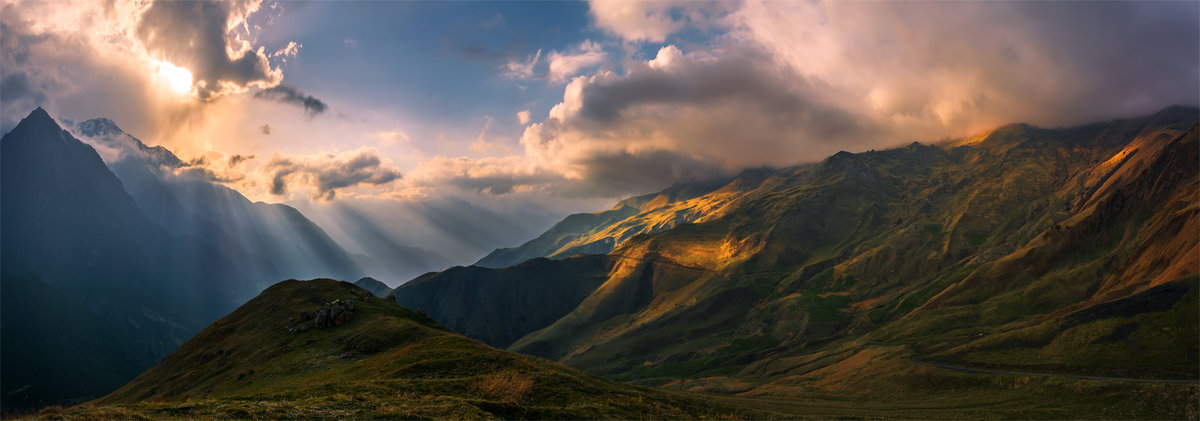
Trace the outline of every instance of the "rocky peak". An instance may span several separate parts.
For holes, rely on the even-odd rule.
[[[96,118],[79,123],[77,126],[79,133],[89,137],[102,136],[118,134],[125,134],[112,120],[105,118]]]

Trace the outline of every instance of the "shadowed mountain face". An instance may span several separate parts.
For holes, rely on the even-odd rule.
[[[500,348],[506,347],[514,341],[563,317],[604,282],[615,260],[605,255],[587,255],[556,261],[543,258],[529,260],[511,268],[495,269],[475,267],[456,267],[440,273],[432,273],[416,278],[395,289],[397,303],[410,308],[422,310],[448,327],[467,336]]]
[[[539,358],[497,350],[451,332],[429,319],[381,299],[361,300],[364,290],[346,282],[319,279],[310,281],[291,280],[278,283],[201,332],[144,374],[112,394],[87,404],[63,410],[43,410],[42,416],[93,419],[122,418],[293,418],[378,418],[382,419],[439,418],[532,418],[536,419],[657,418],[761,418],[779,415],[707,401],[698,396],[645,389],[604,380]],[[308,320],[299,333],[288,333],[288,320],[336,298],[346,302],[357,299],[351,319],[339,325],[315,329]]]
[[[592,291],[571,311],[546,326],[524,324],[516,331],[536,329],[513,342],[508,349],[551,358],[612,378],[701,389],[791,395],[814,388],[847,393],[916,381],[910,356],[971,365],[1132,377],[1195,378],[1200,357],[1195,274],[1200,274],[1197,124],[1200,115],[1195,108],[1172,107],[1148,117],[1051,130],[1022,125],[1006,126],[980,136],[938,146],[919,145],[857,154],[841,152],[816,165],[746,172],[722,188],[668,204],[671,215],[691,215],[675,226],[614,241],[609,269],[578,286]],[[488,301],[460,296],[465,268],[424,276],[411,305],[432,310],[430,316],[460,331],[506,330],[517,320],[531,320],[543,310],[512,305],[521,299]],[[535,273],[521,265],[498,271],[474,270],[472,283],[551,284],[585,281],[565,276]],[[562,224],[543,238],[583,238],[602,226],[614,227],[662,217],[657,209],[616,215],[618,208],[601,224]],[[1166,297],[1153,306],[1136,305],[1149,290]],[[473,302],[459,311],[434,303]],[[474,335],[502,347],[508,338]],[[561,273],[595,273],[590,269],[561,268]]]
[[[0,157],[3,161],[0,194],[0,248],[4,249],[2,265],[5,302],[37,306],[36,298],[20,295],[53,287],[85,307],[60,313],[64,325],[44,324],[34,326],[52,331],[79,326],[104,325],[103,329],[118,332],[111,343],[112,353],[128,357],[114,369],[114,376],[128,378],[137,372],[127,370],[130,364],[140,370],[175,348],[207,321],[232,308],[228,284],[217,284],[205,279],[235,281],[239,277],[223,270],[221,251],[203,244],[181,243],[147,218],[93,150],[61,129],[40,107],[0,140]],[[5,375],[2,387],[4,403],[9,408],[79,397],[72,392],[103,393],[112,383],[71,377],[70,365],[50,357],[74,358],[68,353],[43,348],[69,345],[68,349],[78,349],[95,336],[67,337],[56,343],[36,340],[49,332],[27,327],[22,316],[3,318],[5,365],[23,367],[32,376]],[[23,287],[44,282],[48,287]],[[8,348],[23,343],[17,353]],[[73,381],[83,386],[67,386]]]

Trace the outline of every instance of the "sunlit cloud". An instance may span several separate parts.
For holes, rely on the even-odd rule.
[[[140,17],[134,34],[149,54],[189,69],[196,79],[196,88],[200,99],[207,100],[233,93],[244,92],[251,86],[267,88],[277,85],[283,78],[282,70],[271,65],[263,47],[255,47],[250,41],[247,18],[259,10],[262,1],[230,2],[188,2],[158,1],[151,4]]]
[[[553,51],[547,56],[548,68],[547,76],[551,82],[561,82],[570,77],[577,75],[580,70],[596,66],[606,61],[606,54],[598,43],[590,40],[586,40],[577,46],[565,52]]]
[[[372,147],[361,147],[357,149],[344,152],[302,156],[298,155],[284,156],[278,154],[272,155],[259,171],[269,178],[269,190],[271,194],[279,196],[297,189],[308,190],[310,197],[314,200],[333,200],[339,189],[361,185],[382,185],[390,183],[401,178],[401,174],[391,161],[380,157],[378,151]]]
[[[387,131],[383,131],[375,133],[375,136],[382,140],[383,144],[387,145],[391,145],[399,143],[406,143],[411,141],[411,137],[403,131],[397,130],[391,130]]]

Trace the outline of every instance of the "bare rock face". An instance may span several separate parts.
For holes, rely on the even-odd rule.
[[[314,324],[315,328],[319,328],[328,327],[330,319],[329,316],[329,311],[324,307],[317,309]]]
[[[345,307],[342,301],[339,299],[332,302],[331,320],[334,325],[338,325],[342,324],[345,320]]]
[[[311,312],[305,311],[300,312],[299,317],[289,319],[288,328],[289,333],[297,333],[302,332],[307,328],[303,326],[297,328],[297,323],[302,323],[312,320],[314,328],[325,328],[340,325],[351,320],[354,311],[357,303],[356,299],[352,298],[345,302],[340,299],[325,303],[321,306]]]

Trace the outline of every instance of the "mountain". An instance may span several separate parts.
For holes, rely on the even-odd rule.
[[[382,282],[370,277],[364,277],[353,283],[355,285],[368,291],[378,297],[385,297],[391,292],[391,288]]]
[[[1161,414],[1181,415],[1197,409],[1192,396],[1200,367],[1200,336],[1195,319],[1200,268],[1197,125],[1200,114],[1195,108],[1172,107],[1150,116],[1054,130],[1015,124],[959,141],[853,154],[841,151],[818,164],[746,173],[712,192],[674,204],[674,213],[698,215],[691,222],[625,239],[606,254],[614,262],[600,282],[533,273],[514,266],[507,272],[476,270],[473,282],[541,285],[576,282],[579,289],[595,288],[566,315],[517,339],[507,349],[557,360],[592,373],[644,384],[789,397],[818,395],[871,397],[863,390],[900,396],[996,394],[995,385],[977,384],[948,374],[956,370],[993,370],[1163,380],[1163,387],[1116,381],[1107,403],[1128,414],[1146,414],[1139,392],[1161,404]],[[435,319],[463,332],[478,332],[537,314],[540,309],[510,305],[522,299],[484,301],[462,296],[462,269],[422,277],[425,289],[411,306],[433,309],[440,302],[471,302],[469,310],[429,312]],[[592,273],[593,268],[559,269],[560,273]],[[476,335],[501,347],[507,338]],[[1079,385],[1079,402],[1091,399]]]
[[[274,285],[227,316],[209,326],[162,361],[119,390],[90,403],[66,409],[54,408],[41,411],[43,417],[96,419],[127,418],[306,418],[519,418],[552,419],[637,418],[760,418],[781,416],[771,412],[707,401],[698,395],[641,388],[608,381],[542,359],[496,350],[451,332],[427,318],[382,299],[361,300],[366,290],[344,282],[319,279],[308,281],[287,280]],[[286,329],[290,319],[332,300],[357,300],[351,320],[324,329],[309,326],[294,335]]]
[[[687,201],[701,196],[705,196],[725,183],[704,183],[700,184],[679,184],[661,192],[631,198],[621,201],[612,209],[595,213],[573,214],[556,224],[546,232],[518,247],[497,249],[478,261],[475,266],[494,268],[508,267],[536,257],[559,258],[568,257],[578,254],[601,254],[611,252],[615,246],[636,235],[657,232],[685,223],[693,222],[706,215],[704,210]]]
[[[54,303],[28,313],[39,322],[27,326],[20,317],[3,319],[5,365],[37,376],[5,375],[0,381],[4,407],[47,403],[82,397],[71,393],[100,391],[99,385],[113,385],[112,376],[127,379],[138,370],[128,371],[128,364],[143,369],[177,346],[204,324],[230,309],[230,296],[204,279],[227,279],[232,275],[222,269],[220,251],[197,244],[182,244],[146,217],[94,150],[61,129],[46,112],[38,107],[0,140],[0,247],[0,274],[5,302],[34,306],[47,288],[60,291],[82,307],[49,315],[41,313],[63,303]],[[99,378],[76,378],[70,370],[78,364],[78,356],[58,349],[92,349],[94,335],[66,336],[51,340],[36,338],[49,332],[67,332],[83,326],[99,326],[114,333],[108,346],[97,348],[97,352],[125,355],[110,374]],[[173,254],[166,252],[172,248],[188,253]],[[64,325],[49,324],[60,319]],[[92,373],[93,369],[74,372]]]
[[[156,223],[187,242],[215,245],[226,251],[227,260],[254,288],[236,302],[241,303],[275,279],[324,276],[353,279],[363,274],[353,257],[316,225],[295,209],[287,205],[252,202],[236,191],[213,181],[220,178],[202,165],[185,162],[161,146],[148,147],[139,139],[123,131],[110,119],[98,118],[72,125],[67,121],[68,129],[102,152],[107,165],[120,180],[141,210]]]
[[[439,273],[430,273],[414,279],[394,289],[398,304],[425,312],[456,332],[499,348],[506,347],[516,340],[559,319],[568,313],[604,282],[615,261],[607,255],[587,255],[556,261],[543,258],[533,259],[512,267],[501,269],[470,267],[455,267]]]

